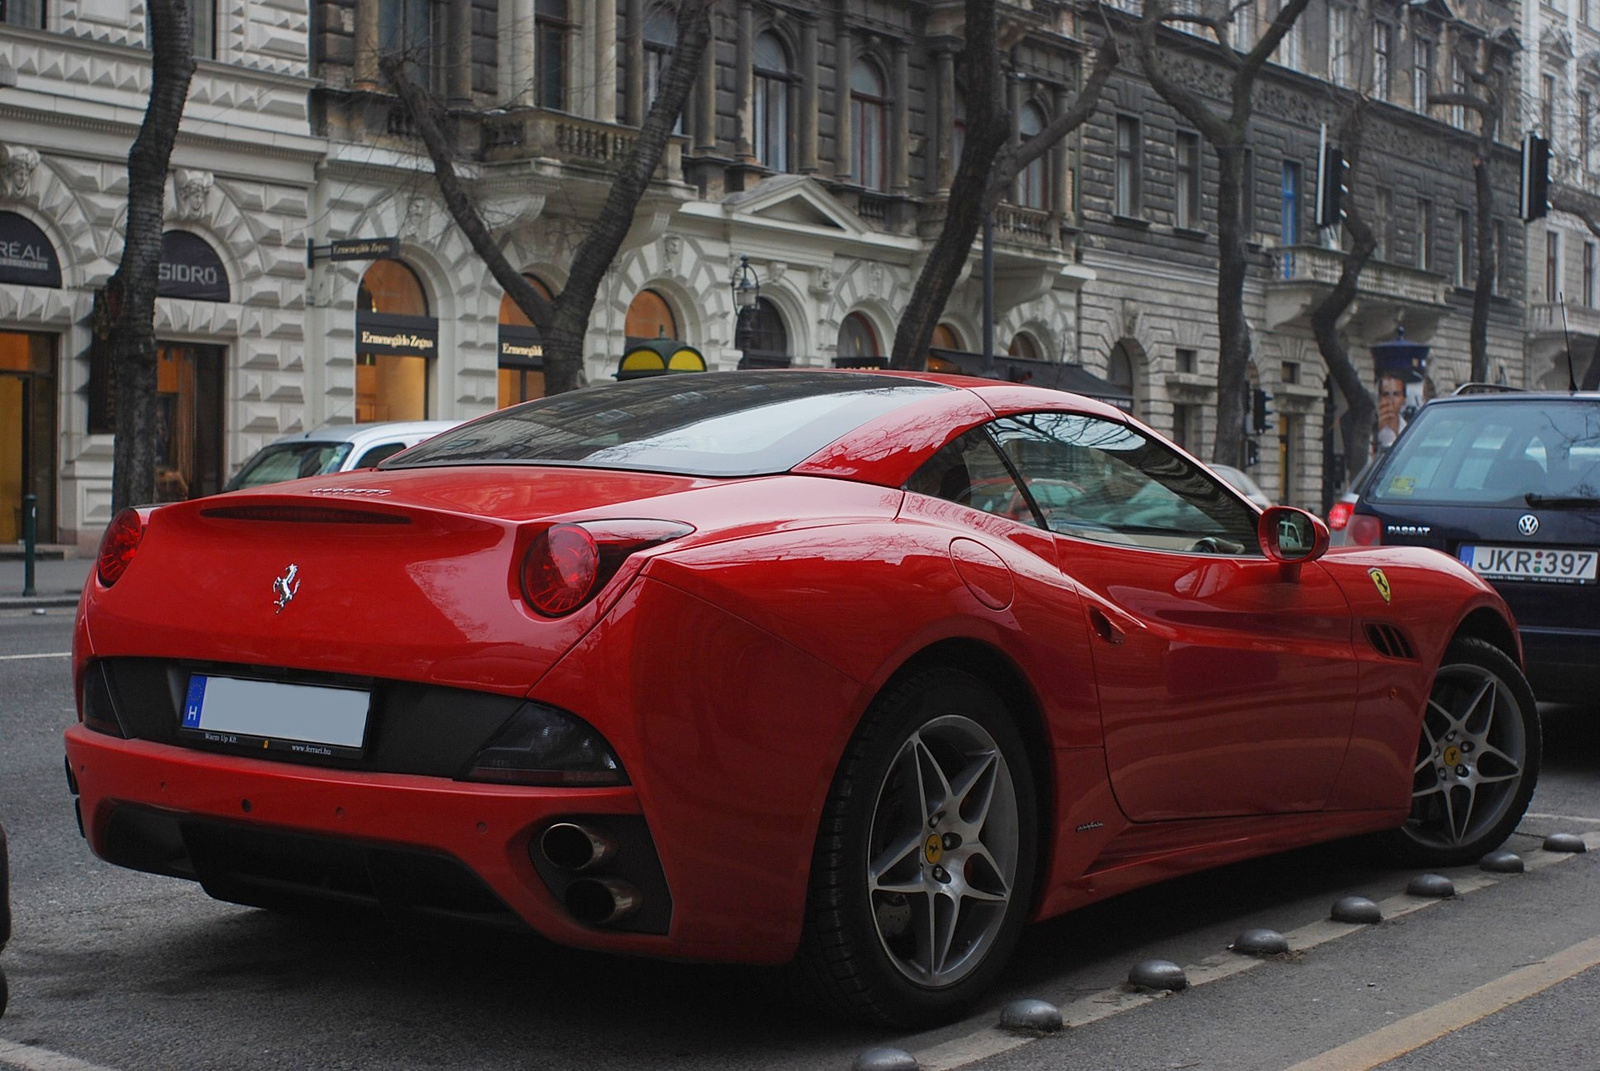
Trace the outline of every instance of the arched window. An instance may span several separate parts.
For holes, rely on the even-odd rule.
[[[677,322],[669,305],[660,294],[652,290],[641,290],[631,302],[626,316],[625,333],[629,340],[649,341],[659,338],[675,339],[679,338]]]
[[[535,0],[536,70],[536,98],[538,107],[553,110],[567,110],[566,82],[567,76],[567,38],[569,30],[567,0]]]
[[[1036,338],[1028,332],[1018,332],[1012,339],[1007,352],[1011,357],[1033,360],[1044,360],[1044,354]]]
[[[739,368],[787,367],[791,361],[787,331],[777,304],[765,298],[758,298],[755,305],[741,313],[736,347],[744,353],[739,363]]]
[[[930,351],[961,351],[963,347],[959,334],[950,324],[940,323],[935,327],[930,344]],[[954,361],[930,352],[927,365],[927,371],[962,374],[962,367]]]
[[[852,69],[851,80],[852,117],[855,140],[855,160],[858,182],[863,188],[880,191],[885,189],[886,138],[887,134],[885,81],[880,70],[870,61],[857,59]]]
[[[755,39],[753,57],[754,95],[754,154],[759,162],[774,171],[785,172],[790,169],[790,83],[793,77],[787,52],[781,40],[772,32],[764,32]]]
[[[863,360],[881,357],[881,350],[876,331],[869,320],[860,312],[847,315],[841,324],[838,341],[837,354],[841,364],[849,363],[860,364]]]
[[[537,327],[508,293],[502,297],[499,315],[498,408],[545,396],[544,383],[542,340]],[[537,278],[524,274],[524,279],[547,301],[553,297],[550,292]]]
[[[1126,341],[1119,341],[1112,349],[1108,358],[1106,380],[1128,396],[1132,401],[1130,412],[1137,414],[1140,407],[1135,374],[1135,358]]]
[[[1018,206],[1042,210],[1048,207],[1048,184],[1049,172],[1048,151],[1022,169],[1017,178]],[[1037,103],[1028,102],[1022,109],[1019,118],[1019,139],[1024,143],[1041,134],[1046,122],[1044,113]]]
[[[358,291],[356,365],[356,421],[361,422],[426,419],[428,415],[428,362],[437,354],[437,321],[430,316],[427,299],[420,280],[408,266],[398,260],[377,260],[365,271]]]

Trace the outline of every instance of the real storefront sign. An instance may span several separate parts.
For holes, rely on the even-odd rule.
[[[230,298],[229,281],[220,257],[205,239],[188,232],[173,230],[162,234],[157,296],[216,302],[228,302]]]
[[[357,354],[412,356],[432,359],[437,355],[438,337],[438,323],[435,318],[370,312],[360,312],[357,317]]]
[[[59,289],[62,284],[60,262],[52,243],[39,227],[22,215],[7,211],[0,211],[0,283],[17,284]]]
[[[542,336],[536,327],[512,324],[501,324],[499,330],[499,365],[507,367],[543,368],[543,357]]]

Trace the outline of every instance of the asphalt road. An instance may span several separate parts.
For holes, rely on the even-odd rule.
[[[1549,711],[1545,778],[1513,847],[1527,855],[1529,873],[1492,876],[1472,868],[1449,872],[1464,894],[1441,902],[1404,897],[1411,873],[1385,869],[1361,842],[1313,848],[1166,883],[1033,928],[995,1000],[971,1020],[913,1036],[820,1020],[790,1000],[775,971],[638,961],[567,951],[535,939],[474,932],[401,933],[370,917],[305,920],[213,902],[191,884],[122,871],[94,860],[76,831],[62,772],[60,730],[74,717],[68,679],[71,610],[53,609],[43,616],[0,609],[0,819],[10,836],[15,935],[0,959],[11,981],[11,1006],[0,1022],[0,1068],[30,1071],[137,1071],[141,1069],[544,1068],[849,1069],[864,1050],[887,1045],[914,1054],[923,1068],[1179,1069],[1530,1068],[1600,1069],[1600,967],[1600,711]],[[1071,1026],[1059,1035],[1033,1039],[994,1030],[997,1008],[1021,996],[1061,1005]],[[1192,986],[1159,1000],[1132,993],[1124,985],[1130,966],[1153,957],[1185,966]],[[1263,926],[1288,934],[1298,951],[1262,962],[1226,951],[1238,933]],[[1347,892],[1369,896],[1390,910],[1386,922],[1362,928],[1327,923],[1329,905]],[[1595,853],[1556,857],[1536,850],[1550,831],[1594,834]]]

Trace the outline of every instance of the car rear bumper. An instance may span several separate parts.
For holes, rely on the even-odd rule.
[[[1600,630],[1544,628],[1524,626],[1519,629],[1524,646],[1526,673],[1537,697],[1546,701],[1590,699],[1600,687]]]
[[[311,899],[380,906],[393,913],[440,915],[528,927],[566,945],[659,956],[756,961],[782,957],[788,950],[765,950],[744,941],[684,941],[673,936],[684,906],[673,902],[634,788],[577,789],[533,788],[465,783],[430,776],[326,770],[110,736],[76,724],[66,732],[69,779],[85,836],[95,854],[121,866],[196,880],[218,898],[267,905]],[[626,850],[584,878],[624,880],[642,894],[642,904],[628,919],[604,926],[580,923],[563,903],[566,885],[580,875],[557,873],[539,853],[539,837],[554,821],[573,820],[617,832]]]

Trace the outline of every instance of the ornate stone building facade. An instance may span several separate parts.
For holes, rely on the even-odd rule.
[[[335,421],[469,417],[541,392],[537,343],[452,222],[377,61],[391,50],[450,108],[463,173],[514,265],[554,294],[648,103],[672,43],[671,15],[643,0],[195,1],[200,63],[174,159],[159,327],[168,422],[162,493],[171,498],[208,492],[271,437]],[[717,8],[714,38],[678,134],[596,303],[585,348],[589,381],[609,382],[627,345],[663,334],[697,348],[712,366],[870,364],[882,357],[940,222],[964,127],[963,89],[955,72],[962,4],[861,0],[823,7],[741,0]],[[996,219],[995,338],[1003,367],[1042,374],[1064,362],[1103,378],[1144,420],[1208,457],[1215,421],[1215,164],[1209,150],[1141,80],[1130,58],[1091,123],[1024,172]],[[0,410],[29,416],[6,510],[24,485],[50,501],[45,536],[90,547],[109,518],[111,442],[88,328],[93,296],[118,262],[126,151],[141,118],[149,67],[138,0],[46,0],[32,25],[0,24],[0,58],[16,71],[16,86],[0,89],[0,240],[36,241],[60,276],[0,275]],[[1262,81],[1252,139],[1252,268],[1246,296],[1255,343],[1252,382],[1273,396],[1274,428],[1260,436],[1256,476],[1275,498],[1319,508],[1323,491],[1326,375],[1305,317],[1338,270],[1337,239],[1310,224],[1320,126],[1336,118],[1330,82],[1346,81],[1375,23],[1318,0]],[[1389,230],[1345,331],[1358,356],[1402,322],[1409,338],[1432,343],[1438,390],[1464,379],[1467,321],[1453,229],[1470,203],[1472,138],[1429,107],[1412,107],[1410,55],[1424,56],[1424,9],[1401,3],[1391,10],[1390,91],[1375,108],[1370,179],[1357,176],[1356,193]],[[1072,100],[1103,15],[1098,9],[1044,1],[1003,8],[1015,139],[1029,137]],[[975,258],[944,313],[934,359],[970,369],[981,344],[983,289]],[[1495,307],[1490,345],[1510,382],[1523,379],[1522,303],[1510,295]],[[731,278],[747,262],[761,283],[757,315],[737,344]],[[1522,294],[1521,234],[1507,199],[1506,295]],[[1471,21],[1427,8],[1450,33]],[[1514,182],[1515,154],[1505,148],[1495,165]],[[1192,75],[1215,79],[1201,49]]]

